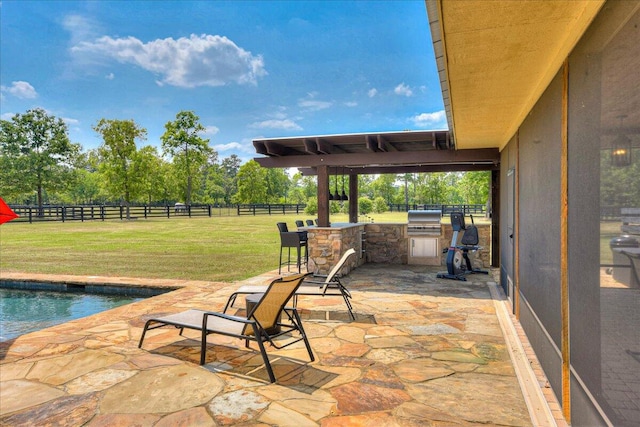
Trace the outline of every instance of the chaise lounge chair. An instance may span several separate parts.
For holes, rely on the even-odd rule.
[[[247,349],[250,341],[257,341],[269,377],[272,384],[276,380],[264,346],[265,341],[279,349],[303,340],[307,349],[311,361],[315,360],[308,340],[298,313],[295,307],[285,307],[306,276],[311,273],[294,275],[276,279],[267,286],[263,287],[263,294],[245,317],[193,309],[167,316],[149,319],[145,325],[138,347],[141,348],[147,330],[154,329],[165,326],[173,326],[180,329],[180,335],[185,328],[201,331],[201,352],[200,365],[205,363],[207,334],[219,334],[244,339]],[[298,330],[300,338],[289,340],[283,345],[277,345],[272,339]],[[285,317],[286,323],[282,322],[281,317]],[[280,314],[285,312],[286,316]]]
[[[355,316],[353,312],[353,308],[350,300],[352,297],[350,292],[340,281],[337,275],[351,255],[355,254],[355,250],[352,248],[345,252],[339,261],[332,269],[327,276],[314,275],[311,279],[305,279],[301,286],[297,289],[293,297],[293,306],[297,308],[297,301],[298,297],[303,295],[312,296],[341,296],[344,300],[349,312],[351,318],[355,321]],[[239,288],[230,296],[224,309],[225,313],[229,307],[232,307],[238,295],[247,294],[264,293],[267,287],[263,285],[244,285]],[[313,279],[323,278],[325,280],[315,280]]]

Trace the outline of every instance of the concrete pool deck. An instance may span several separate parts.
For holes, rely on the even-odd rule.
[[[563,424],[559,408],[540,399],[539,380],[523,380],[517,365],[528,362],[527,355],[514,356],[514,341],[507,333],[500,296],[492,276],[472,275],[466,283],[435,278],[438,269],[431,267],[367,264],[351,272],[343,281],[352,292],[356,321],[350,321],[341,298],[300,297],[299,308],[317,361],[311,363],[301,342],[283,350],[267,348],[278,382],[270,385],[258,351],[245,349],[241,340],[210,335],[206,364],[200,367],[198,334],[189,330],[181,337],[176,329],[164,328],[148,332],[142,350],[137,347],[145,320],[152,316],[196,308],[220,311],[233,290],[243,284],[265,284],[277,274],[273,271],[238,283],[91,277],[0,274],[1,279],[22,280],[80,281],[141,286],[177,287],[181,289],[0,343],[0,425],[175,426],[222,426],[226,425],[277,426],[402,426],[487,425],[522,426]]]

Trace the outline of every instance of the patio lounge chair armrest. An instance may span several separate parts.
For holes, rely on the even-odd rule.
[[[207,318],[208,316],[212,316],[221,318],[226,319],[232,321],[248,324],[255,323],[253,320],[245,318],[245,317],[230,315],[225,313],[215,312],[206,312],[205,311],[203,320],[206,325]]]
[[[306,280],[303,282],[303,286],[305,286],[309,284],[317,284],[319,288],[323,287],[325,283],[325,281],[318,281],[310,280]]]

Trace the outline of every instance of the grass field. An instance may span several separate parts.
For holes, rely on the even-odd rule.
[[[294,220],[311,218],[306,215],[273,215],[269,216],[238,216],[202,218],[141,219],[133,221],[77,222],[11,223],[0,226],[0,270],[7,272],[24,272],[41,273],[204,280],[229,282],[254,276],[277,268],[280,242],[275,223],[283,220],[294,230]],[[620,234],[620,222],[602,222],[600,240],[601,263],[612,263],[609,241]],[[406,222],[408,214],[401,212],[372,215],[374,222]],[[348,222],[347,215],[331,215],[331,222]],[[484,218],[476,218],[476,222],[484,222]]]
[[[204,280],[229,282],[254,276],[278,268],[280,240],[275,223],[281,221],[287,222],[291,229],[295,229],[294,220],[311,218],[305,215],[273,215],[269,216],[239,216],[204,218],[141,219],[133,221],[77,222],[11,223],[0,226],[0,269],[5,272],[21,272],[180,279]],[[387,213],[373,216],[375,222],[405,222],[407,213]],[[331,216],[331,222],[344,222],[349,221],[345,215]]]

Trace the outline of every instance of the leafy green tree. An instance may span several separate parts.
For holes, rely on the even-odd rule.
[[[163,166],[164,160],[160,157],[156,147],[147,145],[143,147],[136,152],[134,164],[137,170],[136,175],[140,181],[141,191],[140,195],[145,203],[151,204],[155,200],[160,200],[166,192],[166,181],[170,178],[165,175]]]
[[[98,172],[92,172],[86,169],[78,168],[73,171],[75,176],[74,181],[74,185],[69,188],[66,194],[69,202],[79,204],[88,204],[95,203],[100,199],[101,191],[101,182],[102,180]]]
[[[198,171],[202,169],[205,165],[212,151],[208,144],[210,141],[199,136],[206,128],[199,122],[199,118],[193,111],[181,111],[176,116],[176,120],[165,123],[165,133],[161,136],[163,152],[172,156],[174,164],[181,177],[186,178],[185,197],[185,203],[190,206],[192,194],[194,177]]]
[[[610,150],[602,150],[601,154],[600,165],[601,170],[600,177],[600,197],[602,206],[629,207],[640,207],[640,185],[639,181],[640,173],[640,149],[632,149],[632,164],[625,167],[617,167],[612,164]]]
[[[237,175],[242,163],[240,159],[237,155],[234,154],[222,160],[221,164],[222,172],[222,180],[221,185],[224,191],[224,195],[223,197],[225,204],[230,204],[232,201],[232,196],[237,192]]]
[[[416,203],[416,188],[417,178],[415,174],[411,173],[405,173],[402,178],[403,184],[404,200],[404,204],[407,205],[411,204]]]
[[[235,203],[245,204],[264,203],[267,196],[265,183],[266,177],[266,169],[262,168],[256,161],[251,160],[240,167],[237,175],[238,181],[238,190],[234,198]]]
[[[288,192],[290,185],[290,181],[288,176],[284,170],[279,168],[271,168],[266,170],[266,199],[267,203],[278,203],[280,202],[287,203]]]
[[[40,215],[42,215],[43,198],[45,194],[63,190],[69,185],[73,177],[71,173],[73,169],[73,165],[80,151],[80,144],[72,144],[69,139],[67,126],[62,119],[54,117],[41,108],[29,110],[23,114],[16,114],[9,120],[0,120],[0,179],[5,197],[20,197],[31,193],[35,190]]]
[[[459,188],[464,204],[485,204],[488,199],[490,184],[490,171],[475,171],[473,172],[465,172],[460,179],[457,188]]]
[[[373,177],[372,175],[360,175],[358,181],[358,192],[359,196],[367,197],[371,200],[374,196],[374,192],[372,187]]]
[[[417,178],[417,203],[434,204],[446,203],[449,199],[449,191],[451,187],[447,182],[447,177],[445,173],[437,172],[436,173],[422,174]]]
[[[397,188],[395,187],[395,183],[398,177],[396,174],[384,174],[377,177],[372,183],[373,190],[376,197],[381,197],[385,200],[387,204],[393,203],[393,201],[397,192]]]
[[[146,139],[146,129],[137,126],[133,120],[109,120],[103,118],[94,126],[94,130],[102,136],[103,142],[99,149],[99,153],[101,158],[100,171],[105,178],[105,184],[107,189],[112,196],[123,199],[126,207],[126,218],[130,219],[130,203],[143,193],[144,185],[141,173],[140,157],[137,152],[136,139]]]
[[[303,176],[302,179],[301,185],[304,191],[305,198],[313,197],[317,197],[317,178],[314,176]]]
[[[217,164],[208,165],[205,175],[205,190],[204,188],[205,195],[203,202],[208,204],[224,202],[226,178],[222,166]]]
[[[289,199],[289,203],[298,204],[303,204],[309,196],[305,194],[304,182],[302,174],[298,172],[291,178],[290,182]]]

